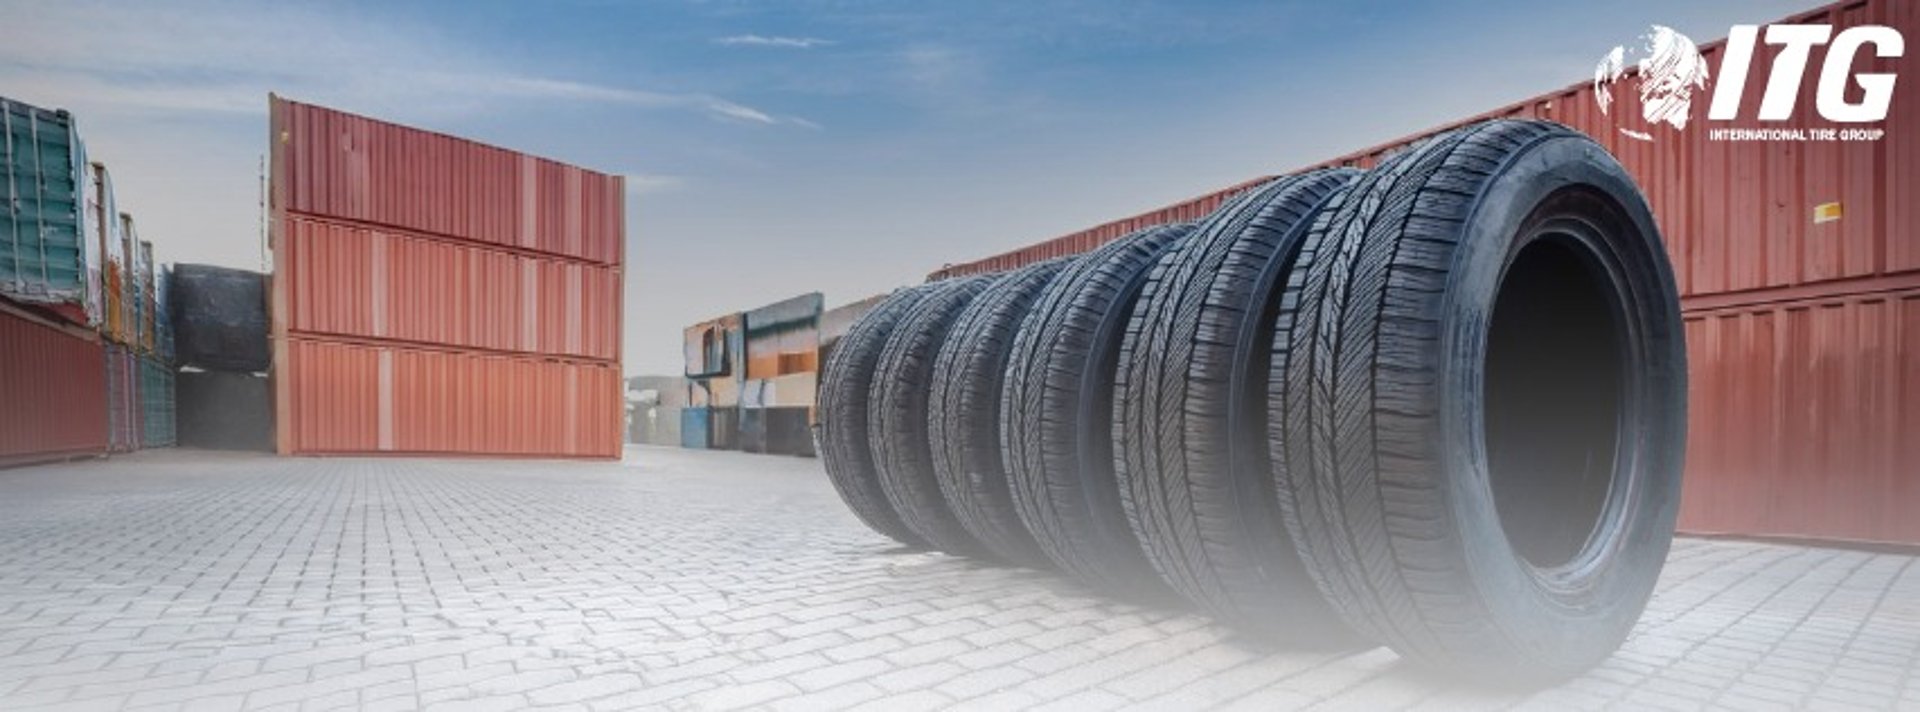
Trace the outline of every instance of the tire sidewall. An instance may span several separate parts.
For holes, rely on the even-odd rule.
[[[1556,132],[1516,151],[1488,182],[1464,228],[1441,311],[1440,391],[1441,469],[1449,509],[1460,534],[1461,555],[1494,623],[1509,641],[1547,667],[1574,671],[1605,657],[1623,640],[1651,592],[1669,548],[1678,507],[1685,422],[1685,358],[1677,295],[1653,215],[1629,175],[1606,151],[1586,137]],[[1616,451],[1632,464],[1616,464],[1620,529],[1598,561],[1578,575],[1572,585],[1549,585],[1510,547],[1495,505],[1485,444],[1484,374],[1493,307],[1506,268],[1523,245],[1521,230],[1544,199],[1568,188],[1589,188],[1617,205],[1620,230],[1603,231],[1603,276],[1623,291],[1626,386],[1635,392],[1623,402],[1622,439],[1639,435],[1638,445]]]

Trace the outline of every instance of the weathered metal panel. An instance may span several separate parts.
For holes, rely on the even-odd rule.
[[[294,212],[407,229],[527,251],[565,256],[602,264],[620,264],[623,248],[623,179],[477,142],[275,97],[272,102],[276,195],[284,199],[277,207]]]
[[[55,323],[30,317],[0,303],[0,465],[12,465],[105,453],[108,443],[106,357],[101,342],[75,327],[62,328]]]
[[[619,353],[616,305],[621,289],[619,269],[609,267],[433,239],[416,233],[295,217],[288,220],[283,249],[288,250],[289,331],[302,334],[318,334],[455,346],[493,351],[554,354],[613,360]]]
[[[140,449],[143,413],[141,409],[139,363],[136,354],[126,346],[108,343],[103,373],[106,384],[106,396],[104,400],[107,412],[108,434],[108,449],[113,452],[129,452]]]
[[[157,323],[159,319],[155,285],[155,266],[153,256],[153,245],[150,241],[142,240],[137,243],[134,263],[135,283],[134,295],[139,316],[134,344],[140,353],[152,355],[157,347]]]
[[[154,297],[156,319],[155,352],[161,362],[170,365],[174,364],[176,356],[171,292],[173,277],[173,270],[171,266],[159,266],[156,271],[154,279]]]
[[[121,227],[120,234],[125,262],[120,287],[122,291],[121,298],[124,320],[122,338],[115,341],[139,351],[145,330],[144,325],[149,316],[151,306],[144,301],[142,293],[142,267],[140,255],[141,241],[132,215],[122,211],[117,217]]]
[[[22,302],[36,304],[76,324],[97,325],[99,317],[99,256],[87,236],[86,204],[88,161],[73,119],[66,111],[48,110],[0,97],[0,197],[6,204],[0,207],[0,295]]]
[[[745,314],[735,313],[688,327],[683,334],[688,382],[688,404],[718,408],[738,407],[746,373]]]
[[[620,457],[624,408],[618,368],[604,363],[300,339],[289,340],[286,368],[276,373],[293,399],[293,420],[287,427],[291,454],[467,454],[609,458]]]
[[[686,407],[681,409],[680,440],[681,447],[689,449],[708,449],[711,423],[711,410],[705,407]]]
[[[111,342],[124,344],[131,340],[132,306],[128,301],[129,262],[126,257],[122,223],[112,187],[111,175],[106,166],[98,162],[88,163],[86,211],[89,240],[94,245],[93,252],[100,255],[101,293],[99,325],[104,336]]]
[[[1920,430],[1920,288],[1893,292],[1819,298],[1694,313],[1686,318],[1692,383],[1689,459],[1680,526],[1682,530],[1909,543],[1920,542]]]
[[[175,373],[177,443],[182,447],[219,450],[270,452],[274,450],[275,416],[269,382],[266,377],[250,373],[214,371],[183,370]]]
[[[178,364],[207,370],[246,372],[267,371],[271,356],[266,297],[268,276],[255,272],[208,265],[180,264],[170,271],[169,306]]]
[[[818,367],[819,324],[824,300],[819,292],[802,295],[751,310],[744,314],[746,365],[746,379],[769,379],[784,375],[816,371]]]
[[[155,357],[140,357],[138,361],[139,384],[141,415],[141,448],[171,447],[177,443],[176,416],[176,384],[173,370]]]

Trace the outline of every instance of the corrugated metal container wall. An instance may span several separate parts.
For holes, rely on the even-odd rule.
[[[1369,168],[1414,142],[1459,125],[1490,118],[1519,117],[1552,119],[1588,134],[1607,147],[1631,171],[1654,208],[1684,297],[1719,297],[1711,302],[1689,301],[1688,307],[1727,305],[1844,292],[1857,293],[1920,285],[1920,205],[1912,196],[1920,195],[1920,93],[1904,85],[1894,93],[1881,141],[1712,141],[1705,121],[1696,121],[1684,132],[1661,131],[1653,143],[1623,137],[1623,119],[1640,116],[1639,97],[1634,92],[1617,92],[1617,105],[1605,114],[1597,108],[1590,85],[1582,83],[1445,127],[1321,163]],[[1837,26],[1889,25],[1908,37],[1920,37],[1920,3],[1878,0],[1837,4],[1795,17],[1786,22]],[[1814,110],[1816,81],[1806,76],[1792,121],[1765,123],[1768,128],[1833,128]],[[1865,50],[1854,60],[1853,71],[1920,76],[1918,53],[1884,60]],[[1773,52],[1764,45],[1755,51],[1749,77],[1771,77]],[[1764,93],[1755,79],[1744,94],[1740,117],[1755,117]],[[1724,41],[1701,47],[1710,66],[1719,66]],[[1840,219],[1816,219],[1816,207],[1836,205]],[[1824,66],[1826,46],[1816,46],[1807,67]],[[1704,103],[1696,102],[1695,111],[1704,115]]]
[[[688,327],[683,334],[688,382],[688,404],[718,408],[739,406],[746,365],[744,315],[737,313]],[[725,418],[715,414],[711,419],[717,423]]]
[[[273,97],[271,103],[273,244],[276,263],[272,316],[278,449],[284,454],[410,453],[619,458],[626,414],[619,364],[624,226],[623,179],[491,146]]]
[[[289,367],[276,377],[285,378],[295,406],[290,431],[293,451],[301,453],[419,453],[618,458],[622,445],[622,419],[623,408],[619,368],[606,364],[293,339],[288,344]]]
[[[1153,226],[1201,219],[1232,197],[1267,181],[1271,177],[1262,177],[1162,208],[1059,237],[1016,250],[969,262],[945,266],[928,276],[928,282],[953,277],[1010,270],[1056,257],[1083,253],[1125,235]]]
[[[141,417],[141,448],[173,447],[177,441],[176,418],[176,390],[175,375],[172,369],[154,357],[143,357],[138,359]]]
[[[156,319],[155,352],[161,362],[170,365],[174,364],[176,357],[170,293],[173,274],[172,266],[162,266],[157,269],[154,282],[154,299]]]
[[[746,379],[772,379],[783,375],[817,371],[819,325],[824,299],[820,293],[813,292],[745,312],[743,319],[745,331]]]
[[[104,453],[108,445],[106,358],[102,344],[96,339],[0,308],[0,466]]]
[[[130,452],[140,447],[143,414],[141,409],[139,362],[134,353],[124,345],[106,344],[104,376],[106,387],[105,405],[107,410],[108,436],[108,449],[113,452]]]
[[[619,270],[608,267],[441,241],[410,233],[295,217],[287,220],[283,248],[291,252],[288,271],[289,329],[299,332],[461,346],[488,350],[572,355],[608,360],[618,357],[617,300],[621,290]]]
[[[142,299],[142,271],[139,248],[140,242],[132,215],[123,212],[118,215],[121,226],[122,249],[125,256],[125,269],[121,282],[123,293],[121,298],[125,315],[124,339],[118,342],[138,349],[144,330],[144,325],[151,307]]]
[[[680,446],[689,449],[705,449],[709,448],[710,424],[710,409],[703,407],[685,407],[681,409]]]
[[[0,296],[38,305],[73,323],[90,326],[99,324],[99,255],[87,238],[85,208],[88,183],[85,150],[70,114],[0,98],[0,188],[7,203],[0,211]]]
[[[124,250],[123,228],[113,191],[111,175],[106,166],[93,161],[89,166],[87,210],[90,238],[101,257],[102,291],[100,327],[107,339],[116,343],[126,343],[132,339],[130,334],[132,306],[127,302],[128,263]]]
[[[285,197],[280,208],[310,215],[322,215],[614,265],[621,262],[624,232],[623,187],[620,178],[459,138],[276,98],[274,112],[277,193]]]
[[[1888,293],[1829,297],[1696,312],[1687,317],[1691,377],[1691,437],[1681,526],[1696,531],[1920,543],[1920,400],[1920,289]]]
[[[141,353],[151,355],[157,347],[158,322],[159,318],[155,285],[155,266],[153,258],[153,243],[143,240],[138,243],[135,262],[135,269],[137,289],[135,297],[140,305],[139,312],[140,318],[136,343]]]

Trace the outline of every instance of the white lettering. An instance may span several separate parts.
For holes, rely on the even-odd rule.
[[[1761,104],[1758,119],[1764,121],[1782,121],[1788,119],[1794,107],[1812,47],[1828,42],[1832,28],[1828,25],[1772,25],[1767,28],[1765,40],[1768,44],[1780,45],[1781,49],[1774,59],[1773,71]]]
[[[1903,37],[1896,29],[1884,26],[1862,26],[1848,29],[1836,38],[1829,49],[1819,81],[1816,102],[1819,113],[1830,121],[1849,123],[1881,121],[1887,117],[1896,77],[1890,73],[1858,74],[1857,79],[1865,94],[1857,104],[1845,101],[1847,80],[1852,71],[1854,60],[1863,44],[1875,45],[1875,56],[1882,58],[1901,57],[1904,51]]]

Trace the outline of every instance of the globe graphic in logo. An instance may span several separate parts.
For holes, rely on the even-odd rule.
[[[1690,117],[1693,96],[1706,88],[1709,78],[1709,65],[1689,37],[1664,26],[1654,25],[1640,38],[1641,44],[1633,49],[1616,45],[1596,66],[1592,88],[1601,113],[1610,115],[1617,103],[1616,88],[1629,88],[1637,95],[1640,103],[1639,117],[1622,116],[1620,132],[1628,137],[1652,142],[1654,131],[1663,123],[1678,131],[1684,129]],[[1628,77],[1629,61],[1635,71]]]

